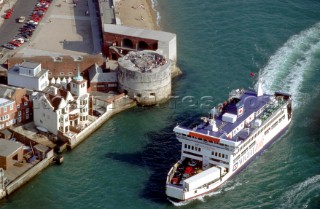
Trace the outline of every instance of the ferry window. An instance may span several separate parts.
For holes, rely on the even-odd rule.
[[[185,144],[185,148],[187,148],[187,144]]]
[[[221,153],[219,153],[219,157],[221,157]]]
[[[198,151],[201,152],[201,148],[198,148]]]
[[[192,150],[194,150],[194,146],[192,146]]]
[[[190,149],[190,145],[188,145],[188,149]]]
[[[225,155],[225,158],[228,159],[228,155]]]
[[[215,152],[215,156],[217,156],[217,152]]]
[[[224,158],[224,154],[222,154],[222,158]]]

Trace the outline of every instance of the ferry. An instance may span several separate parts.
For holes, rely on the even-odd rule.
[[[173,202],[187,201],[214,191],[225,182],[244,168],[260,153],[269,146],[287,130],[292,118],[292,100],[291,95],[284,93],[276,92],[272,95],[263,93],[261,79],[259,79],[257,91],[251,90],[238,89],[231,91],[228,99],[224,102],[211,109],[208,117],[201,117],[202,121],[198,124],[190,127],[181,125],[177,125],[174,130],[177,139],[182,144],[180,160],[171,168],[167,175],[166,184],[166,194],[169,200]]]

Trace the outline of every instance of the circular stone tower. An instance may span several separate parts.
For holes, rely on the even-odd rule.
[[[138,104],[145,105],[152,105],[166,101],[169,97],[171,93],[171,73],[169,60],[168,60],[162,55],[153,51],[140,51],[136,52],[131,52],[124,56],[118,59],[119,67],[118,77],[119,87],[119,91],[127,94],[131,98],[136,100]]]

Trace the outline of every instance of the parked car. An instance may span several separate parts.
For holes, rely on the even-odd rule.
[[[19,41],[15,40],[12,41],[8,43],[12,45],[18,47],[19,47],[23,44]]]
[[[2,47],[13,50],[13,49],[17,49],[16,48],[14,45],[7,43],[8,44],[3,44]]]
[[[7,19],[9,19],[12,15],[13,11],[12,7],[11,9],[6,10],[6,13],[4,18]]]
[[[30,40],[28,38],[24,37],[21,35],[17,35],[13,37],[15,38],[13,39],[23,39],[25,43],[26,42],[29,42]]]
[[[24,23],[26,18],[27,17],[22,16],[18,18],[18,23]]]
[[[14,39],[11,41],[19,41],[22,45],[24,43],[24,39],[20,38],[16,38],[18,39]]]
[[[22,32],[18,34],[20,36],[29,40],[29,39],[31,36],[32,35]]]
[[[31,25],[38,25],[38,21],[36,21],[32,19],[33,20],[28,21],[28,24]],[[34,18],[37,19],[39,18]]]
[[[7,19],[9,19],[12,15],[12,13],[6,13],[4,18]]]

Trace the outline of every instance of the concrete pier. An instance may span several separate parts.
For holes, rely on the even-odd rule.
[[[20,187],[24,184],[26,183],[43,170],[51,164],[53,159],[53,156],[46,158],[41,161],[17,178],[7,186],[5,190],[7,196],[11,194]]]

